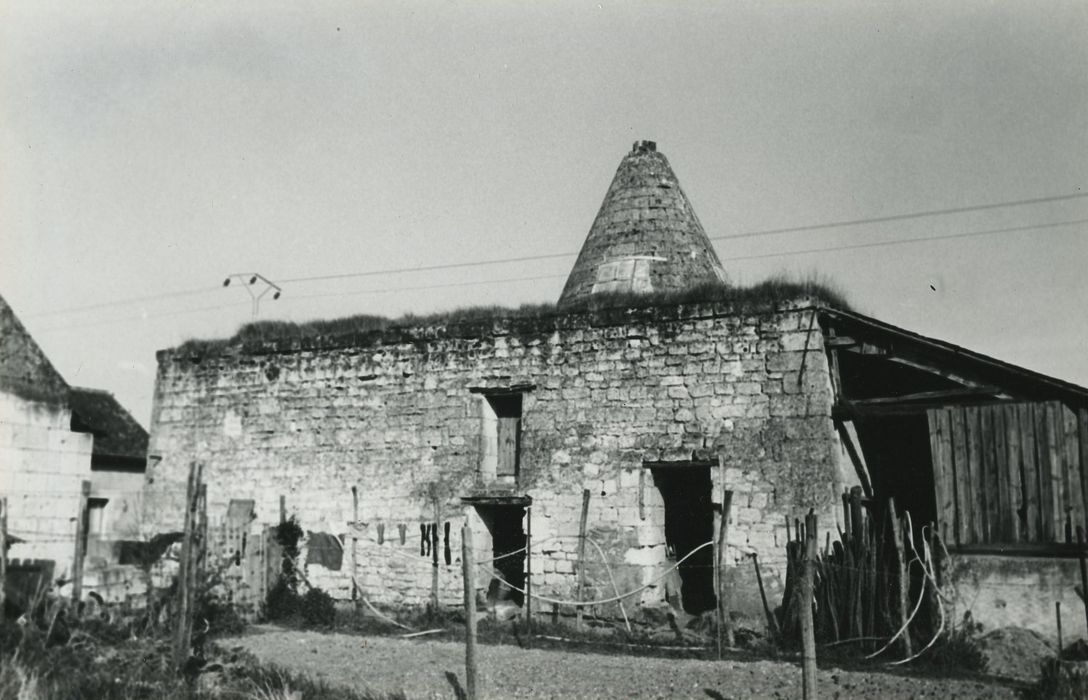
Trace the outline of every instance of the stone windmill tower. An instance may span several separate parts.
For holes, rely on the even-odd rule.
[[[641,294],[684,291],[706,284],[725,284],[726,275],[712,245],[667,160],[652,141],[638,141],[620,164],[558,301],[559,308],[574,306],[602,293]]]

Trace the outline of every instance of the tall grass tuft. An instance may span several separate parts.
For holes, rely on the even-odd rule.
[[[849,310],[850,304],[841,289],[829,279],[814,275],[799,279],[782,274],[752,286],[735,286],[724,284],[706,284],[682,292],[598,294],[559,309],[556,304],[528,304],[517,307],[475,306],[423,315],[407,314],[396,319],[366,314],[334,319],[322,319],[299,323],[287,321],[260,321],[244,324],[231,338],[215,340],[189,340],[176,348],[180,354],[205,355],[232,346],[328,337],[351,337],[399,328],[405,329],[439,326],[484,324],[507,320],[548,318],[574,313],[594,313],[611,310],[705,304],[729,305],[737,312],[753,312],[770,310],[778,304],[806,299],[822,305]]]

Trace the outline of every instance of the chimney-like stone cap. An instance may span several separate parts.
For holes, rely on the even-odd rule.
[[[632,153],[649,152],[656,152],[656,142],[647,140],[639,140],[634,143],[632,149]]]

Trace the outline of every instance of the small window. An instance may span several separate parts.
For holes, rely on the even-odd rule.
[[[81,546],[86,553],[89,541],[100,541],[104,539],[106,526],[105,509],[108,502],[107,498],[93,497],[87,499],[87,509],[84,515],[83,529]]]
[[[500,478],[517,476],[520,459],[520,442],[522,403],[522,395],[520,393],[504,396],[489,396],[488,401],[497,418],[497,445],[496,476]]]
[[[481,388],[470,389],[473,393],[479,394],[480,410],[480,453],[479,474],[482,481],[488,483],[497,481],[515,485],[520,470],[523,396],[531,387],[519,386],[504,389]]]
[[[105,509],[108,503],[108,499],[104,498],[89,498],[87,503],[88,509],[88,515],[87,532],[91,537],[100,538],[105,535]]]

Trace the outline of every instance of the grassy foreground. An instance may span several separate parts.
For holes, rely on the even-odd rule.
[[[205,698],[233,698],[259,700],[308,700],[314,698],[334,700],[392,700],[401,696],[374,695],[332,686],[258,662],[251,655],[207,644],[180,672],[171,667],[170,642],[167,633],[138,635],[131,629],[98,621],[75,623],[71,630],[43,629],[24,619],[21,623],[7,622],[0,629],[0,700],[183,700],[201,700]]]

